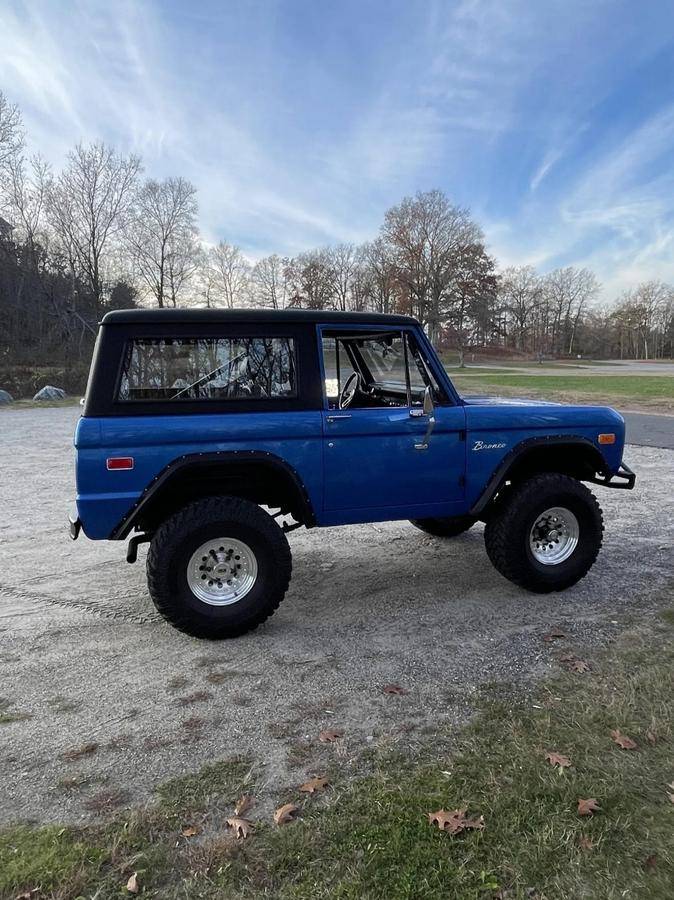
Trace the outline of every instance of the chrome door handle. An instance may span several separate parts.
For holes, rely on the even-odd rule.
[[[351,419],[351,414],[342,414],[338,415],[328,415],[325,420],[329,423],[332,423],[337,420],[347,419]]]

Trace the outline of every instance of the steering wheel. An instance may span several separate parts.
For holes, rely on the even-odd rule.
[[[345,409],[350,406],[361,387],[361,375],[357,372],[353,372],[349,377],[345,383],[340,394],[338,403],[339,409]]]

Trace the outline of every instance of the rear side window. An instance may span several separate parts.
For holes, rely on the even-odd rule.
[[[244,400],[293,398],[297,396],[295,339],[286,337],[225,337],[187,338],[138,338],[127,343],[117,394],[117,401],[147,401]]]

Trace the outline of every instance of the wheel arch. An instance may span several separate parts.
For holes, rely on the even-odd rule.
[[[297,521],[308,527],[315,525],[315,515],[310,496],[297,471],[284,460],[272,453],[261,451],[216,451],[207,453],[187,454],[175,459],[161,470],[110,534],[112,540],[123,540],[134,528],[151,533],[161,522],[193,500],[215,495],[236,496],[292,514]]]
[[[596,473],[607,474],[608,470],[606,462],[597,447],[588,439],[582,436],[561,435],[528,438],[515,445],[501,461],[490,477],[483,491],[469,511],[469,515],[481,517],[487,508],[507,483],[516,483],[527,477],[548,472],[555,472],[573,477],[581,481],[596,481]]]

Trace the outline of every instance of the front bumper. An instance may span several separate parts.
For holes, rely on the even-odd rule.
[[[598,474],[590,480],[594,483],[607,487],[618,489],[633,489],[636,481],[636,475],[623,461],[616,473]]]

